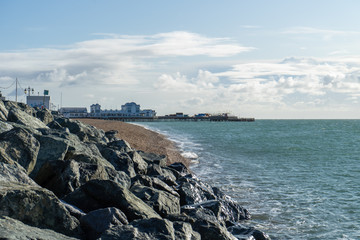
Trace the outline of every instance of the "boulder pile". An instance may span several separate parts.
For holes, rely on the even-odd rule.
[[[126,141],[117,138],[113,132],[105,132],[83,123],[62,117],[45,109],[32,108],[24,104],[0,100],[0,239],[136,239],[140,240],[167,239],[209,240],[252,239],[269,239],[267,235],[253,228],[244,226],[243,222],[251,218],[249,212],[219,190],[201,181],[181,163],[166,164],[166,157],[133,149]]]

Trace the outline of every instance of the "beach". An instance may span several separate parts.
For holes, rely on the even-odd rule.
[[[167,165],[175,162],[181,162],[188,166],[189,166],[190,161],[182,156],[179,150],[174,143],[165,136],[161,134],[147,129],[141,126],[124,122],[111,120],[90,119],[86,118],[77,119],[82,122],[93,126],[99,129],[106,131],[114,130],[118,131],[117,137],[126,141],[134,148],[145,152],[150,152],[158,154],[167,156]]]

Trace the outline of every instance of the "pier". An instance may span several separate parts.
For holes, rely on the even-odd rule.
[[[254,122],[256,118],[248,118],[228,117],[222,116],[200,117],[175,117],[169,116],[147,117],[125,117],[109,116],[106,116],[102,117],[86,117],[89,118],[97,119],[110,120],[114,120],[126,122],[155,122],[176,121],[186,121],[193,122],[200,121],[221,122]]]

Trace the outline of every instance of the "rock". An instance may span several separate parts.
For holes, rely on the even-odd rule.
[[[134,163],[130,156],[128,154],[112,148],[103,148],[101,151],[102,156],[111,164],[113,165],[116,170],[126,172],[124,173],[128,174],[131,178],[136,176],[135,170],[134,167]]]
[[[163,168],[156,164],[149,164],[147,171],[147,175],[152,176],[161,176],[167,178],[168,178],[173,181],[176,181],[176,178],[174,174],[169,170],[165,168]]]
[[[108,230],[104,234],[100,235],[102,240],[112,239],[116,240],[117,239],[121,240],[125,239],[140,240],[152,240],[156,239],[169,240],[175,240],[175,234],[172,222],[165,219],[161,219],[154,218],[150,219],[146,219],[136,220],[127,225],[120,226],[116,226]]]
[[[152,164],[156,164],[160,166],[161,167],[165,167],[167,162],[167,157],[164,155],[158,155],[153,153],[149,153],[141,151],[137,151],[140,155],[147,163]]]
[[[96,179],[103,180],[112,180],[125,188],[129,188],[131,183],[130,177],[123,172],[117,171],[111,168],[107,167],[97,164],[80,163],[73,160],[62,161],[61,159],[56,161],[49,161],[44,164],[37,174],[34,179],[38,184],[50,190],[56,194],[60,198],[61,198],[73,191],[85,183],[90,180]]]
[[[8,121],[31,127],[36,129],[39,128],[47,128],[46,124],[43,123],[43,122],[29,114],[17,108],[14,108],[14,107],[10,109],[8,115]]]
[[[55,118],[54,120],[62,126],[68,128],[70,132],[78,136],[81,141],[86,142],[98,143],[101,142],[105,144],[109,141],[108,140],[105,136],[104,130],[100,130],[90,125],[85,124],[79,121],[65,118]]]
[[[131,158],[134,163],[134,169],[137,174],[146,174],[148,166],[148,165],[143,159],[140,154],[139,154],[135,151],[130,151],[132,152],[128,152],[128,154]]]
[[[13,130],[13,126],[12,125],[7,123],[8,122],[4,122],[0,120],[0,134],[11,130],[12,128]]]
[[[182,208],[186,209],[193,208],[202,208],[211,210],[214,214],[217,217],[218,221],[226,223],[227,225],[231,225],[241,220],[249,220],[251,217],[249,212],[238,204],[229,198],[229,199],[225,200],[221,199],[205,201],[197,204],[183,206]]]
[[[8,114],[8,110],[6,109],[5,105],[1,99],[0,101],[0,120],[7,121]]]
[[[79,225],[79,221],[71,215],[53,193],[49,191],[39,187],[10,182],[5,183],[0,181],[0,216],[7,216],[21,221],[31,226],[51,229],[66,235],[76,237],[80,236],[81,232]]]
[[[10,109],[15,108],[19,110],[23,111],[29,115],[35,117],[36,115],[36,110],[28,105],[24,103],[18,102],[8,101],[4,101],[5,106],[8,111],[10,111]]]
[[[209,185],[202,182],[197,178],[191,175],[187,175],[178,179],[179,186],[178,187],[178,192],[180,195],[181,206],[186,205],[190,205],[210,200],[214,200],[217,198],[216,197],[212,189]]]
[[[123,212],[116,208],[103,208],[105,209],[100,209],[90,212],[84,216],[80,220],[81,226],[84,230],[86,234],[86,239],[98,239],[101,235],[105,231],[113,226],[120,226],[128,224],[128,220]]]
[[[6,216],[0,216],[0,239],[22,240],[29,239],[35,239],[58,240],[74,240],[78,238],[69,237],[65,235],[56,232],[52,230],[39,228],[30,226],[23,223],[22,222]]]
[[[200,208],[192,209],[182,209],[182,212],[189,216],[190,221],[189,221],[192,226],[192,228],[196,231],[201,234],[201,239],[214,240],[236,240],[236,237],[231,234],[222,223],[218,221],[218,220],[212,211],[208,209]]]
[[[70,214],[70,215],[75,217],[76,219],[80,220],[81,217],[86,215],[82,210],[70,204],[69,204],[62,200],[60,200],[62,204]]]
[[[173,224],[175,232],[175,239],[190,240],[201,240],[201,236],[198,232],[194,231],[193,230],[191,224],[186,222],[173,222]]]
[[[36,112],[36,117],[42,121],[43,123],[47,125],[48,124],[54,120],[53,115],[52,115],[50,110],[47,109],[43,109]]]
[[[26,174],[26,170],[24,168],[17,164],[8,164],[1,162],[0,163],[0,182],[4,182],[4,183],[8,182],[12,182],[22,184],[26,184],[34,186],[39,186]]]
[[[259,240],[270,240],[270,237],[266,234],[258,230],[253,227],[248,227],[238,224],[230,227],[229,226],[229,231],[240,240],[246,240],[250,239]]]
[[[155,188],[156,189],[160,190],[165,191],[177,197],[181,197],[180,196],[173,188],[168,185],[163,181],[160,178],[151,176],[143,175],[137,175],[136,177],[132,178],[132,184],[133,186],[137,184]]]
[[[15,128],[11,130],[0,134],[0,139],[2,140],[0,143],[0,162],[3,162],[12,164],[17,161],[20,165],[26,169],[27,173],[31,173],[36,163],[38,154],[40,148],[40,144],[36,138],[30,133],[26,130],[21,128]]]
[[[67,195],[64,199],[64,201],[76,206],[86,212],[92,211],[101,208],[111,207],[115,207],[119,209],[124,212],[130,222],[136,219],[151,218],[161,218],[151,207],[146,204],[127,189],[121,186],[115,182],[110,180],[93,180],[89,181],[73,192]]]
[[[132,151],[132,149],[130,145],[127,141],[119,139],[120,140],[115,140],[109,143],[108,144],[107,146],[113,149],[123,152],[128,152]]]
[[[106,137],[108,138],[109,142],[116,140],[117,140],[116,136],[118,133],[118,131],[116,130],[109,130],[111,131],[106,131],[105,134]]]
[[[180,176],[183,176],[191,174],[187,168],[183,163],[179,162],[176,162],[168,166],[170,169],[174,169],[175,170],[179,173],[180,173]]]
[[[150,187],[139,185],[135,185],[130,189],[132,193],[133,193],[138,197],[143,200],[146,204],[153,208],[160,216],[165,217],[170,214],[179,214],[180,212],[180,201],[179,197],[177,197],[165,191],[163,191]]]

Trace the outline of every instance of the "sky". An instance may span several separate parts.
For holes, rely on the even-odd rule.
[[[34,87],[35,95],[42,94],[44,89],[48,90],[55,108],[64,107],[88,107],[97,102],[105,109],[120,109],[125,102],[136,102],[144,109],[153,109],[160,115],[182,112],[187,114],[228,112],[239,117],[253,117],[260,119],[360,119],[360,1],[354,0],[271,0],[225,0],[221,1],[207,0],[173,0],[133,0],[129,1],[115,0],[65,0],[59,1],[37,0],[0,0],[0,90],[8,100],[15,100],[15,79],[19,79],[18,101],[27,101],[23,88]]]

